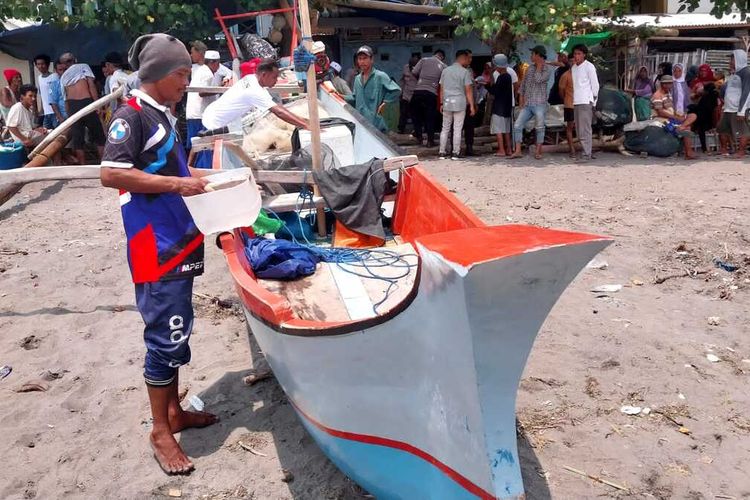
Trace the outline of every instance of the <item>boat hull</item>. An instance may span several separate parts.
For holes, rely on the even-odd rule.
[[[276,376],[313,438],[338,467],[378,499],[522,498],[524,492],[516,443],[515,406],[517,387],[536,334],[560,294],[580,270],[609,240],[592,237],[575,242],[542,245],[509,255],[466,263],[445,253],[438,244],[441,238],[415,242],[421,258],[421,278],[417,295],[406,309],[381,324],[335,336],[317,329],[291,336],[283,325],[274,325],[255,314],[253,305],[244,300],[248,324]],[[466,230],[480,238],[497,228]],[[466,237],[465,231],[456,231],[457,242]]]

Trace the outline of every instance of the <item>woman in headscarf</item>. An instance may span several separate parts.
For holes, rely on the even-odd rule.
[[[7,116],[10,109],[13,105],[19,101],[19,91],[22,84],[22,77],[20,72],[13,68],[8,68],[2,71],[8,85],[0,91],[0,112],[4,121],[7,121]]]
[[[715,77],[711,68],[708,64],[701,64],[698,69],[698,75],[691,83],[690,88],[693,94],[691,97],[693,102],[697,102],[699,100],[703,90],[703,86],[708,83],[715,83]]]
[[[674,82],[672,91],[672,95],[675,111],[679,115],[685,115],[687,111],[687,108],[690,103],[690,90],[687,83],[686,83],[683,64],[679,63],[673,66],[673,78]]]
[[[651,107],[650,100],[654,90],[652,82],[646,66],[641,66],[634,80],[632,92],[635,97],[635,105],[636,117],[638,121],[648,120],[651,115]]]

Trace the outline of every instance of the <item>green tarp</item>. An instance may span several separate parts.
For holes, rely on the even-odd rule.
[[[566,39],[562,44],[560,49],[561,51],[570,52],[574,46],[581,44],[588,46],[593,46],[598,44],[610,37],[612,33],[610,32],[601,32],[599,33],[595,33],[583,35],[573,35]]]

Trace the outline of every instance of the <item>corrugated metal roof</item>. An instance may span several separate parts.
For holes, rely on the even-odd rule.
[[[744,22],[739,14],[731,14],[718,18],[711,14],[695,13],[684,13],[680,14],[644,15],[642,14],[624,16],[624,21],[615,22],[614,24],[629,24],[633,26],[653,26],[663,28],[700,28],[721,27],[744,26],[750,25],[747,18]],[[595,24],[610,24],[610,18],[598,17],[591,20]]]
[[[10,18],[0,23],[1,31],[9,31],[21,28],[24,28],[35,25],[39,25],[40,23],[35,21],[15,19],[14,18]]]

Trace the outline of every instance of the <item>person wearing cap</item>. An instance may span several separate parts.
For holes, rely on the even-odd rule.
[[[189,92],[186,107],[187,131],[188,151],[190,147],[190,142],[203,128],[201,121],[206,108],[218,98],[218,94],[207,92]],[[191,80],[190,85],[196,87],[203,87],[220,86],[222,77],[218,72],[221,67],[219,51],[214,50],[206,50],[203,54],[203,64],[191,70]],[[212,168],[212,151],[201,151],[195,156],[194,166],[201,168]]]
[[[69,117],[99,99],[99,95],[96,87],[94,74],[88,64],[78,63],[73,53],[65,53],[60,58],[68,67],[60,78],[60,84],[65,96],[66,111]],[[82,165],[86,163],[84,149],[87,130],[90,140],[96,145],[100,158],[103,151],[105,136],[100,118],[94,113],[90,113],[79,120],[70,128],[71,142],[77,162]],[[100,114],[104,113],[105,109],[99,109]]]
[[[341,65],[337,62],[333,61],[330,65],[332,72],[332,77],[331,82],[336,92],[343,96],[349,95],[353,94],[349,86],[346,81],[340,76],[342,69]]]
[[[652,112],[653,118],[668,124],[674,125],[676,134],[683,142],[685,158],[689,160],[696,158],[692,148],[692,134],[690,128],[697,118],[697,114],[691,113],[684,115],[680,115],[675,112],[672,91],[674,80],[672,74],[666,74],[661,76],[659,88],[654,93],[651,98]]]
[[[192,61],[191,72],[191,86],[219,86],[232,77],[232,71],[220,64],[216,64],[219,60],[218,51],[209,51],[202,41],[197,40],[190,43],[190,56]],[[187,135],[185,146],[187,151],[191,150],[191,141],[203,127],[201,123],[202,115],[206,107],[217,98],[216,94],[201,94],[194,92],[188,92],[185,109],[187,124]],[[206,65],[206,55],[209,52],[213,59],[211,67]],[[203,164],[207,161],[203,158],[198,158]]]
[[[576,131],[583,149],[582,162],[592,159],[592,125],[594,108],[598,99],[599,83],[596,69],[592,63],[586,60],[588,49],[583,43],[573,47],[573,64],[570,70],[573,82],[574,112]]]
[[[470,116],[474,116],[476,112],[473,91],[474,79],[469,67],[469,54],[467,50],[458,50],[455,55],[455,62],[442,72],[439,83],[439,109],[443,117],[439,148],[439,157],[444,160],[448,154],[448,144],[452,134],[452,146],[450,156],[452,160],[460,159],[461,136],[468,106]]]
[[[23,83],[21,73],[17,70],[13,68],[7,68],[2,71],[7,83],[0,93],[0,112],[4,121],[7,121],[7,116],[10,108],[20,100],[20,88]]]
[[[382,113],[387,103],[398,102],[401,90],[397,83],[392,80],[386,73],[373,67],[373,50],[366,45],[359,48],[356,53],[357,66],[361,72],[355,77],[354,83],[353,94],[348,96],[344,96],[346,100],[377,128],[381,131],[387,131],[387,127],[383,118]]]
[[[423,139],[422,133],[426,133],[426,147],[435,147],[434,137],[438,123],[438,87],[441,74],[448,66],[444,63],[445,55],[443,50],[439,49],[434,52],[433,56],[421,59],[413,68],[412,73],[418,80],[411,100],[412,116],[414,123],[414,135],[421,144]]]
[[[241,120],[243,116],[254,110],[261,112],[270,111],[281,119],[294,126],[309,129],[309,122],[293,113],[282,105],[275,102],[268,90],[276,85],[279,75],[279,63],[273,59],[264,59],[257,66],[256,73],[245,76],[206,108],[202,121],[205,128],[211,131],[229,125],[230,130],[241,128]]]
[[[140,73],[141,88],[132,90],[130,99],[116,110],[107,134],[107,141],[101,166],[101,184],[118,190],[122,216],[127,238],[127,255],[135,288],[136,304],[145,324],[144,337],[146,348],[144,374],[153,420],[150,441],[157,463],[168,474],[187,474],[195,467],[172,435],[188,428],[208,426],[216,422],[217,417],[208,413],[182,410],[178,394],[178,368],[191,360],[189,342],[194,320],[192,293],[194,278],[202,274],[204,265],[203,236],[197,228],[182,197],[205,193],[207,170],[189,169],[176,127],[177,119],[170,113],[170,106],[180,101],[185,93],[191,72],[191,59],[183,43],[170,35],[159,33],[140,36],[129,50],[129,64]]]
[[[544,140],[546,110],[547,112],[547,85],[551,75],[550,67],[546,63],[547,52],[545,46],[537,45],[532,49],[531,64],[524,76],[519,89],[519,104],[521,111],[515,122],[513,131],[515,146],[515,150],[511,158],[522,158],[521,146],[522,147],[523,130],[529,119],[535,118],[536,144],[535,159],[542,159],[542,147]]]
[[[516,97],[520,84],[518,74],[514,69],[509,58],[505,54],[499,53],[493,56],[493,62],[495,69],[492,74],[493,80],[493,84],[500,73],[498,63],[503,60],[507,65],[506,71],[511,77],[513,88],[512,105],[516,107]]]
[[[255,74],[258,66],[262,60],[261,58],[254,58],[240,64],[240,77],[243,78],[248,75]]]
[[[493,57],[493,62],[497,70],[497,77],[490,88],[490,92],[493,97],[492,108],[492,114],[490,124],[490,130],[492,134],[496,134],[498,143],[498,149],[496,154],[499,156],[510,156],[512,149],[511,134],[512,130],[513,110],[513,95],[514,91],[512,78],[508,70],[509,66],[508,60],[506,56],[501,53]]]
[[[315,63],[316,83],[319,84],[325,80],[331,80],[333,75],[330,66],[330,61],[326,52],[326,47],[323,41],[315,41],[312,45],[312,53],[316,58]]]

